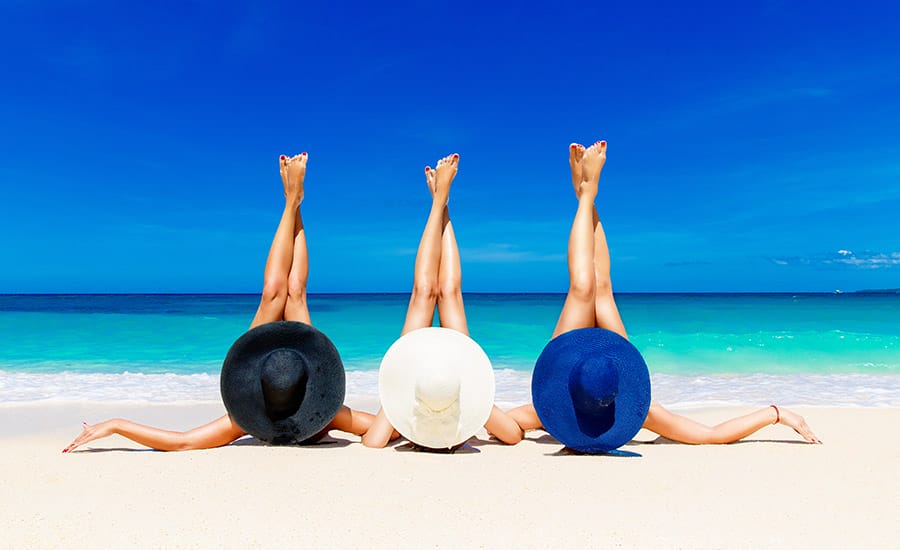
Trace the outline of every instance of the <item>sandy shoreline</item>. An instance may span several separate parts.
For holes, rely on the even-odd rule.
[[[186,428],[213,418],[223,410],[220,404],[176,405],[126,405],[115,403],[0,405],[1,512],[4,546],[41,547],[79,544],[198,547],[216,546],[237,547],[255,543],[341,547],[774,547],[883,547],[895,544],[900,532],[896,516],[900,494],[898,425],[900,408],[798,408],[826,444],[806,446],[787,427],[771,426],[738,445],[696,447],[662,442],[644,431],[626,448],[642,457],[577,456],[560,453],[560,445],[542,432],[531,433],[523,444],[508,448],[480,437],[472,452],[449,455],[403,452],[402,447],[373,450],[363,448],[354,437],[334,431],[332,442],[314,447],[267,448],[250,439],[219,449],[169,454],[145,450],[117,436],[90,444],[81,452],[64,455],[59,452],[78,431],[79,422],[122,416],[175,429]],[[691,410],[691,416],[711,424],[748,408]],[[372,403],[352,403],[367,410]]]

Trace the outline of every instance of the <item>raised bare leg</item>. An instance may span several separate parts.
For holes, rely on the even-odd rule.
[[[303,154],[289,159],[283,155],[280,157],[281,171],[284,186],[285,206],[277,229],[271,245],[265,268],[263,292],[257,312],[250,326],[252,328],[265,323],[283,320],[288,297],[288,280],[293,256],[294,234],[299,206],[302,198],[307,156]]]
[[[445,206],[443,213],[443,230],[441,244],[441,256],[439,270],[439,295],[437,304],[440,326],[453,329],[468,335],[469,334],[461,289],[461,266],[458,246],[449,212],[449,207]],[[431,186],[432,182],[436,182],[436,171],[426,169],[426,178]],[[450,163],[458,163],[458,155],[454,155],[451,159]]]
[[[452,155],[440,160],[437,166],[432,194],[432,205],[418,248],[414,270],[414,284],[401,335],[417,329],[432,326],[435,308],[439,297],[439,271],[441,260],[441,253],[444,213],[449,197],[450,184],[457,171],[458,155]],[[383,410],[379,410],[370,428],[362,437],[363,444],[368,447],[382,448],[392,439],[399,436],[384,414]]]
[[[449,198],[450,186],[457,170],[458,162],[458,155],[452,155],[440,160],[435,171],[435,188],[432,199],[432,205],[418,248],[414,271],[414,284],[406,317],[401,334],[432,325],[435,309],[439,295],[439,271],[441,260],[441,246],[445,208]]]
[[[582,180],[578,190],[578,205],[570,233],[568,249],[568,261],[570,285],[567,297],[552,337],[575,329],[595,326],[595,283],[594,260],[593,205],[596,196],[599,177],[605,158],[600,155],[598,143],[585,150],[580,164],[582,172]],[[569,148],[574,156],[580,151],[576,148]]]
[[[449,213],[449,208],[445,205],[443,221],[442,248],[439,273],[439,282],[440,292],[438,302],[438,312],[441,326],[459,331],[467,335],[469,334],[461,289],[461,265],[458,246]],[[488,432],[507,444],[517,444],[523,437],[523,432],[514,419],[494,405],[485,427]],[[426,178],[433,193],[437,188],[441,165],[447,158],[438,163],[439,171],[431,171],[426,166]],[[448,159],[454,175],[459,155],[454,155]]]
[[[293,254],[291,267],[288,278],[288,290],[287,299],[284,311],[284,320],[299,321],[311,325],[307,302],[307,285],[309,269],[307,242],[302,217],[301,209],[298,203],[294,227]],[[304,194],[303,181],[301,179],[299,196],[301,204]],[[308,157],[306,151],[297,157],[302,160],[304,167]]]
[[[593,212],[594,242],[595,299],[595,310],[596,326],[610,330],[627,338],[627,333],[615,302],[613,294],[610,273],[610,255],[604,231],[595,205]],[[605,162],[607,145],[605,141],[600,141],[598,146],[602,162],[600,166],[601,170]]]

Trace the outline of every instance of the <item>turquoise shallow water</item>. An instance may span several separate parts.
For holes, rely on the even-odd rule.
[[[745,382],[755,376],[825,377],[832,382],[866,376],[892,381],[900,380],[900,295],[839,294],[622,294],[616,298],[631,339],[642,352],[654,375],[681,377],[691,381],[704,377],[740,377]],[[88,381],[112,375],[123,391],[158,382],[157,376],[164,376],[170,392],[196,384],[213,387],[223,357],[234,339],[246,330],[259,298],[255,295],[35,295],[29,296],[0,296],[0,400],[52,398],[59,380]],[[523,394],[533,363],[550,336],[565,297],[560,294],[472,294],[464,297],[471,332],[506,378],[498,378],[498,393],[507,380],[510,393]],[[360,391],[375,391],[379,358],[399,334],[409,296],[403,294],[371,295],[311,295],[309,301],[313,323],[332,338]],[[93,390],[75,394],[90,399]]]

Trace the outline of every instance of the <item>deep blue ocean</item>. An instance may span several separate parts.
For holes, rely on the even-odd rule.
[[[900,295],[896,294],[617,294],[616,298],[630,338],[644,356],[654,377],[654,397],[666,403],[755,403],[777,398],[795,404],[870,406],[900,406]],[[0,295],[0,403],[60,399],[161,401],[201,401],[218,399],[217,374],[230,344],[246,330],[258,304],[258,295]],[[561,294],[465,294],[469,330],[491,358],[497,374],[497,401],[511,404],[527,401],[531,367],[549,338],[565,297]],[[334,340],[348,371],[348,394],[377,393],[377,370],[382,355],[400,333],[409,294],[321,295],[309,296],[312,323]]]

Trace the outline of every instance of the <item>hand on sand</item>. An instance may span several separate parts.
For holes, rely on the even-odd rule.
[[[283,182],[285,198],[289,200],[296,199],[298,203],[302,202],[304,194],[304,187],[303,187],[308,157],[308,153],[304,152],[291,158],[281,155],[279,159],[281,176]]]
[[[808,442],[820,444],[823,442],[818,439],[806,423],[803,417],[785,408],[779,408],[780,418],[779,423],[791,427]]]
[[[443,158],[438,161],[435,171],[435,199],[441,200],[444,205],[449,199],[449,192],[451,184],[458,170],[459,154],[454,154]]]
[[[62,451],[62,453],[67,453],[88,442],[108,436],[113,433],[113,420],[108,421],[93,425],[89,425],[85,422],[82,422],[83,432],[66,447]]]
[[[581,165],[582,175],[580,187],[580,194],[587,193],[588,198],[593,199],[597,194],[599,178],[606,159],[606,141],[598,141],[585,150],[582,159]]]

